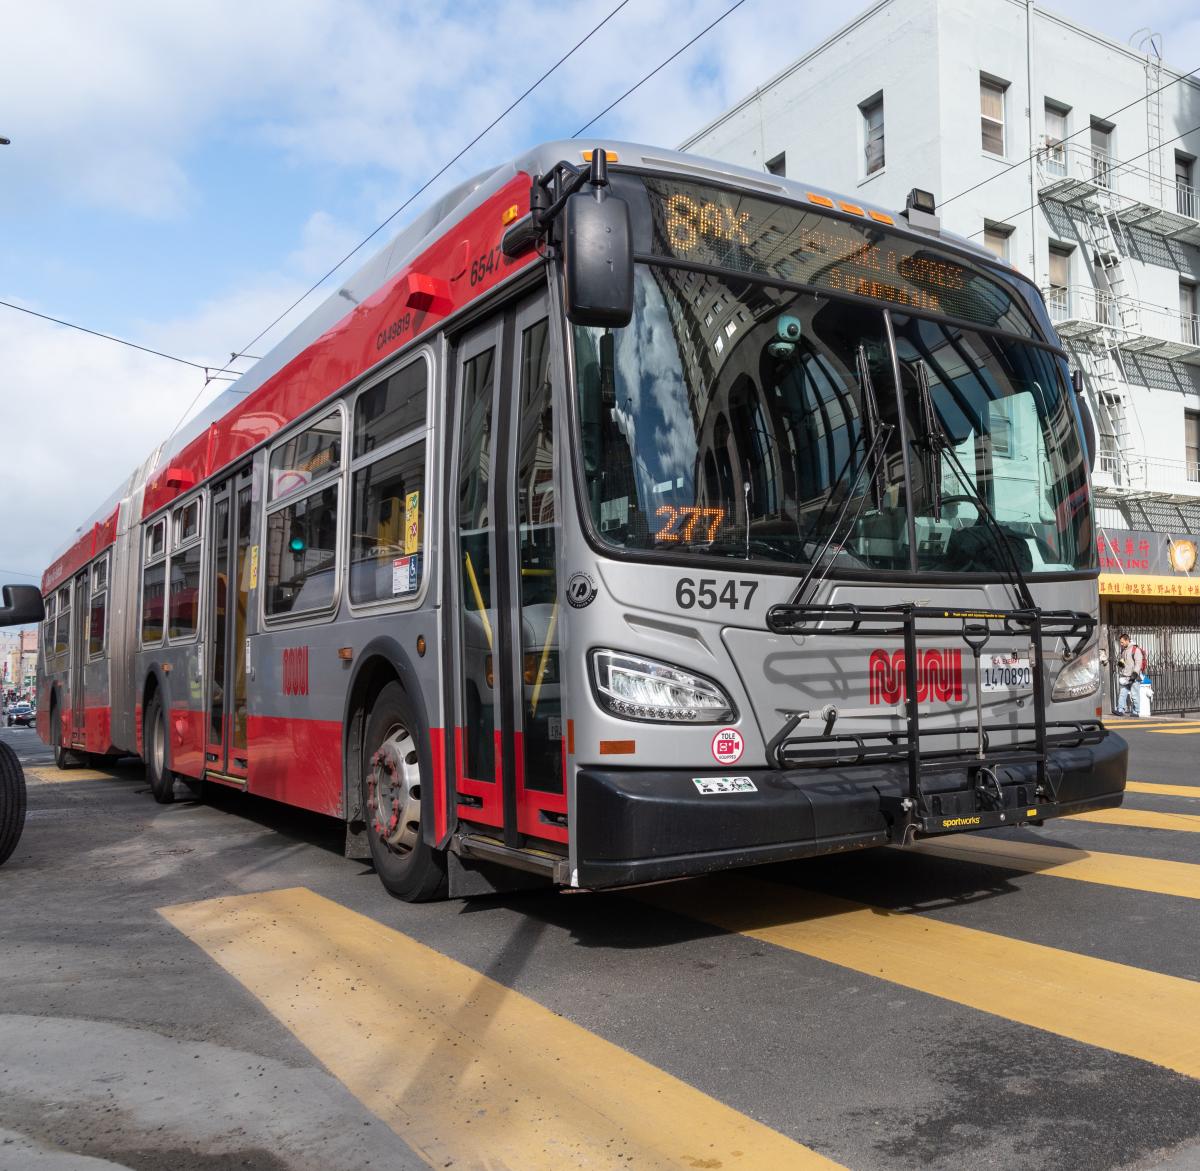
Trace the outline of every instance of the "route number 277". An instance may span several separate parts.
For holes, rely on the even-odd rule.
[[[732,610],[740,609],[748,610],[759,583],[751,580],[726,581],[718,594],[718,588],[722,584],[719,579],[695,579],[684,577],[677,580],[675,591],[677,605],[682,609],[700,608],[708,611],[720,604]]]

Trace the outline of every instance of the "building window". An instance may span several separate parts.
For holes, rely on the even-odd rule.
[[[1200,481],[1200,412],[1194,411],[1185,411],[1185,444],[1186,478],[1191,481]]]
[[[1051,243],[1049,247],[1048,262],[1048,287],[1046,300],[1053,320],[1063,320],[1069,312],[1070,259],[1072,250],[1068,247]]]
[[[980,85],[980,106],[981,112],[982,146],[984,151],[993,154],[1003,156],[1005,152],[1004,109],[1007,83],[981,76]]]
[[[1112,125],[1101,120],[1092,118],[1090,128],[1090,138],[1092,170],[1093,181],[1099,186],[1109,187],[1111,182],[1112,162],[1111,145]]]
[[[771,174],[781,177],[786,177],[786,152],[782,152],[766,162],[766,171]]]
[[[1200,219],[1200,205],[1197,200],[1197,194],[1194,184],[1194,159],[1180,152],[1175,153],[1175,176],[1177,212],[1195,219]]]
[[[1049,173],[1062,176],[1067,174],[1066,151],[1065,141],[1068,135],[1067,125],[1069,109],[1047,99],[1044,108],[1044,166]]]
[[[882,169],[885,164],[885,150],[883,96],[881,92],[860,105],[863,122],[863,137],[865,164],[865,174],[870,175]]]
[[[983,240],[983,246],[1001,260],[1009,260],[1009,241],[1014,231],[1013,226],[985,221]]]
[[[1191,345],[1200,346],[1200,319],[1197,315],[1198,304],[1196,283],[1180,280],[1179,300],[1181,321],[1181,340]]]

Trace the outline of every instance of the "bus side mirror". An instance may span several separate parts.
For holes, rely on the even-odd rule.
[[[633,308],[633,249],[628,206],[622,199],[605,193],[601,199],[589,192],[578,192],[567,199],[563,212],[562,235],[567,318],[572,324],[596,327],[624,327],[631,320]]]
[[[3,603],[0,607],[0,627],[38,622],[44,619],[44,604],[40,590],[36,586],[22,585],[6,585],[1,588]]]
[[[1097,450],[1095,421],[1091,409],[1084,392],[1082,371],[1076,370],[1071,372],[1071,381],[1082,426],[1084,444],[1089,470],[1094,471],[1095,467]]]

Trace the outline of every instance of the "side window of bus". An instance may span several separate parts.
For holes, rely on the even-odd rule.
[[[329,609],[336,597],[339,499],[339,477],[342,465],[343,433],[343,412],[337,408],[272,450],[269,462],[266,534],[265,612],[269,618]]]
[[[69,649],[70,643],[71,591],[71,585],[67,584],[58,589],[56,610],[57,614],[55,630],[54,649],[55,655],[65,655]]]
[[[143,564],[142,613],[142,644],[149,645],[161,643],[163,637],[167,544],[167,518],[164,516],[153,522],[145,529]]]
[[[426,461],[425,429],[429,376],[428,364],[422,358],[361,393],[354,406],[350,573],[350,599],[357,604],[413,597],[418,592],[422,578],[426,503],[423,499]]]
[[[97,657],[103,654],[105,648],[109,559],[107,553],[92,566],[92,591],[90,603],[88,653],[89,658]]]
[[[186,640],[197,634],[198,624],[201,564],[200,526],[201,500],[197,497],[174,509],[172,515],[173,548],[170,563],[168,632],[170,640]]]
[[[517,461],[517,513],[520,537],[520,598],[523,638],[521,668],[525,762],[530,785],[536,786],[562,777],[561,707],[559,694],[558,615],[555,534],[557,518],[554,482],[554,443],[548,323],[544,318],[522,331]]]
[[[41,645],[43,649],[43,657],[47,659],[54,656],[55,650],[54,644],[56,603],[57,595],[54,591],[44,597],[45,616],[41,641]]]

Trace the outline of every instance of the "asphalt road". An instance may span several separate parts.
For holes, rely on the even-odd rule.
[[[948,850],[877,851],[617,894],[550,892],[410,907],[387,896],[369,868],[341,857],[338,825],[227,791],[161,808],[153,802],[136,761],[110,771],[56,770],[34,731],[0,729],[26,762],[30,807],[23,840],[0,874],[0,1171],[93,1171],[115,1167],[174,1171],[399,1168],[856,1168],[1200,1168],[1200,724],[1157,721],[1131,728],[1133,790],[1122,812],[1001,835],[959,835]]]

